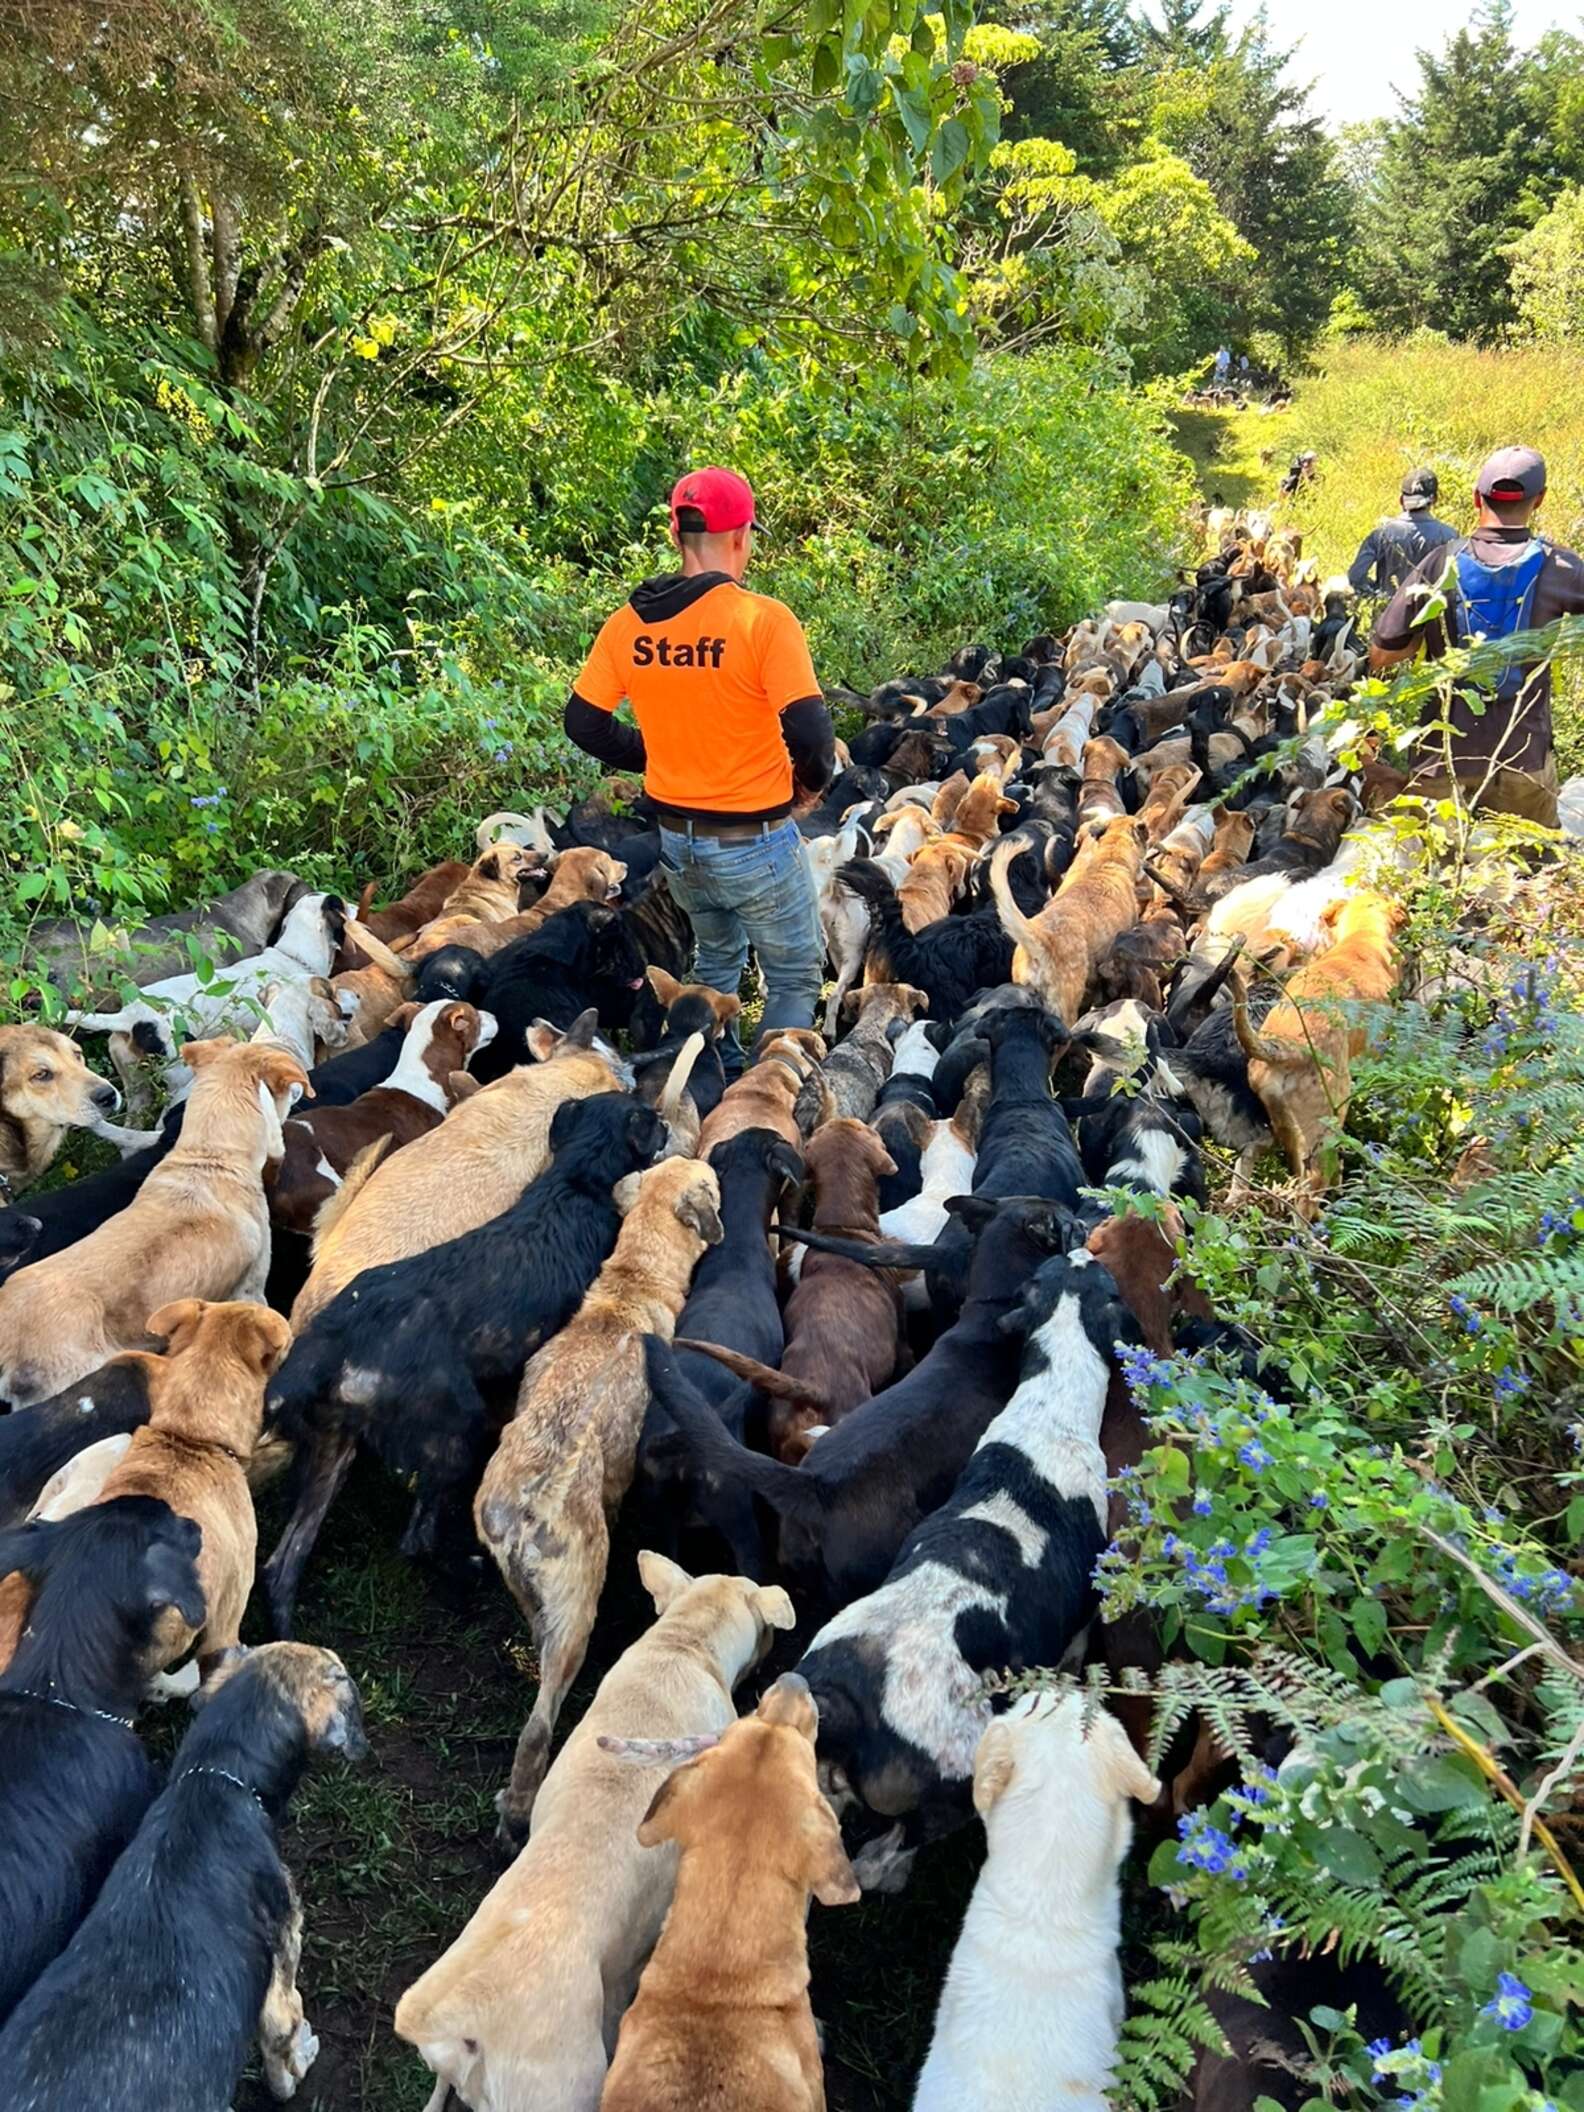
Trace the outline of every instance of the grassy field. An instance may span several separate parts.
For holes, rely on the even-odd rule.
[[[1270,503],[1280,477],[1297,452],[1313,449],[1319,458],[1315,478],[1277,510],[1277,520],[1297,526],[1326,576],[1346,569],[1364,536],[1383,515],[1395,512],[1402,475],[1421,465],[1434,469],[1441,482],[1440,516],[1461,530],[1473,525],[1473,480],[1483,458],[1498,445],[1536,445],[1546,458],[1551,486],[1539,523],[1553,540],[1579,549],[1584,538],[1584,351],[1555,346],[1486,350],[1424,338],[1397,343],[1355,339],[1327,349],[1319,372],[1300,384],[1290,408],[1274,413],[1185,410],[1175,420],[1179,443],[1195,465],[1203,491],[1235,505]],[[1576,668],[1558,679],[1556,719],[1562,775],[1584,769],[1584,674]]]

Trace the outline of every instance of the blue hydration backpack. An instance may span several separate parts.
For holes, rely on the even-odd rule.
[[[1475,558],[1465,540],[1451,547],[1456,581],[1450,580],[1449,614],[1453,617],[1453,643],[1464,644],[1477,634],[1488,641],[1506,638],[1529,629],[1534,595],[1549,549],[1540,538],[1532,538],[1514,562],[1492,567]],[[1516,662],[1503,670],[1494,692],[1499,702],[1512,703],[1518,699],[1530,671]]]

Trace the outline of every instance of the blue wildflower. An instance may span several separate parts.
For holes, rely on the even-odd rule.
[[[1309,1495],[1308,1504],[1311,1509],[1323,1510],[1329,1506],[1329,1499],[1325,1491],[1314,1491]]]
[[[1238,1458],[1255,1473],[1261,1472],[1270,1462],[1272,1456],[1265,1447],[1256,1440],[1252,1439],[1243,1444],[1239,1449]]]
[[[1526,1389],[1528,1382],[1526,1375],[1509,1365],[1504,1365],[1494,1380],[1494,1393],[1498,1403],[1504,1397],[1520,1394]]]
[[[1213,1500],[1209,1492],[1201,1490],[1193,1497],[1192,1508],[1195,1514],[1201,1516],[1209,1516],[1213,1509]]]
[[[1534,2013],[1531,1992],[1514,1974],[1504,1971],[1498,1977],[1496,1994],[1480,2013],[1498,2022],[1506,2031],[1522,2030],[1530,2021]]]

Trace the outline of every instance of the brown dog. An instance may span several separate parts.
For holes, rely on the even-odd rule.
[[[1247,810],[1233,810],[1223,806],[1217,810],[1213,845],[1199,868],[1197,887],[1201,890],[1218,876],[1233,872],[1247,863],[1256,833],[1257,817]]]
[[[149,1313],[179,1297],[262,1298],[269,1265],[271,1232],[262,1181],[265,1166],[283,1154],[282,1121],[308,1083],[297,1061],[269,1045],[209,1041],[185,1044],[180,1057],[197,1073],[180,1137],[171,1151],[148,1175],[127,1208],[77,1243],[14,1274],[0,1289],[0,1391],[13,1407],[29,1406],[56,1393],[124,1349],[144,1346]]]
[[[1017,802],[1004,797],[999,771],[990,770],[976,776],[954,812],[950,830],[941,842],[953,843],[976,857],[998,836],[1001,815],[1017,811]]]
[[[99,1128],[122,1104],[119,1089],[90,1072],[76,1044],[61,1033],[32,1025],[0,1026],[0,1183],[17,1188],[39,1177],[52,1162],[69,1127]]]
[[[404,1024],[409,1029],[396,1065],[384,1082],[349,1104],[320,1106],[289,1118],[283,1127],[284,1154],[270,1193],[271,1218],[277,1228],[308,1237],[324,1204],[337,1192],[358,1156],[384,1138],[388,1153],[433,1130],[467,1089],[466,1067],[474,1053],[494,1037],[494,1019],[467,1004],[436,1000],[425,1006],[411,1004],[397,1009],[389,1024]]]
[[[815,1429],[833,1425],[892,1379],[902,1354],[902,1304],[895,1277],[836,1255],[808,1251],[785,1309],[785,1349],[779,1370],[700,1340],[679,1345],[710,1355],[756,1386],[770,1400],[769,1449],[790,1465],[801,1461]],[[881,1139],[867,1123],[840,1117],[819,1129],[808,1143],[804,1166],[815,1193],[814,1228],[857,1240],[879,1241],[877,1181],[897,1170]]]
[[[459,919],[450,911],[419,935],[404,958],[417,964],[444,945],[461,945],[487,956],[538,930],[553,915],[579,901],[617,901],[626,872],[625,864],[599,849],[576,847],[561,853],[544,894],[532,906],[505,919]]]
[[[913,933],[949,914],[964,889],[974,862],[974,853],[948,836],[938,843],[924,845],[910,862],[907,872],[896,893],[904,926]]]
[[[1119,936],[1133,925],[1138,914],[1138,887],[1146,841],[1144,827],[1135,817],[1121,816],[1109,822],[1099,834],[1081,839],[1078,855],[1056,895],[1033,920],[1023,914],[1011,892],[1006,871],[1022,847],[1014,843],[998,848],[991,861],[991,888],[1003,928],[1016,941],[1012,967],[1012,981],[1035,988],[1043,1002],[1069,1027],[1082,1014],[1090,979]]]
[[[357,925],[390,945],[410,937],[443,911],[448,899],[466,882],[472,869],[465,861],[448,860],[426,871],[406,894],[382,910],[370,910],[375,883],[366,886],[358,908]],[[349,942],[347,951],[355,952],[355,942]]]
[[[755,1050],[755,1061],[726,1091],[720,1102],[702,1124],[695,1155],[706,1160],[717,1145],[747,1128],[766,1127],[782,1137],[793,1150],[800,1151],[804,1139],[795,1112],[801,1089],[823,1061],[827,1049],[823,1038],[809,1029],[777,1032]]]
[[[1182,817],[1190,798],[1200,782],[1201,772],[1195,765],[1189,763],[1172,766],[1156,774],[1151,780],[1148,795],[1140,809],[1138,818],[1144,823],[1151,845],[1161,843],[1175,828]]]
[[[740,1719],[718,1742],[667,1777],[637,1831],[641,1845],[675,1841],[681,1849],[674,1901],[620,2033],[600,2112],[698,2112],[703,2105],[757,2112],[823,2112],[825,2098],[820,2050],[808,1995],[806,1919],[810,1892],[826,1905],[854,1904],[860,1893],[833,1812],[817,1786],[814,1744],[818,1713],[804,1681],[787,1674],[766,1693],[753,1717]]]
[[[480,1484],[473,1509],[477,1529],[532,1631],[540,1685],[520,1737],[509,1783],[499,1797],[502,1839],[515,1846],[525,1837],[562,1704],[583,1663],[606,1577],[611,1523],[631,1483],[638,1439],[648,1402],[643,1339],[648,1332],[670,1340],[699,1256],[723,1237],[715,1172],[697,1160],[675,1157],[643,1172],[613,1252],[571,1322],[526,1367],[514,1412]]]
[[[1333,943],[1289,979],[1282,999],[1257,1030],[1249,1022],[1243,981],[1234,974],[1234,1018],[1239,1042],[1249,1060],[1248,1077],[1295,1178],[1306,1183],[1300,1214],[1312,1217],[1327,1183],[1321,1157],[1328,1130],[1345,1122],[1351,1091],[1350,1060],[1362,1051],[1366,1038],[1363,1024],[1347,1016],[1347,1007],[1386,1000],[1396,988],[1402,971],[1391,938],[1403,919],[1402,909],[1372,890],[1360,889],[1329,906],[1320,921]]]
[[[253,1584],[257,1533],[246,1469],[261,1425],[265,1383],[278,1365],[292,1337],[286,1320],[263,1305],[183,1299],[150,1314],[146,1332],[167,1343],[167,1355],[149,1361],[149,1420],[132,1433],[121,1456],[96,1491],[84,1486],[74,1507],[127,1495],[155,1496],[198,1524],[203,1536],[197,1565],[207,1614],[202,1631],[189,1630],[175,1615],[148,1669],[154,1673],[186,1655],[196,1633],[201,1634],[200,1672],[240,1641],[240,1623]],[[11,1661],[31,1595],[22,1577],[13,1575],[0,1585],[0,1669]]]
[[[453,933],[475,924],[503,923],[518,915],[522,884],[544,873],[548,863],[542,852],[503,841],[490,847],[476,860],[463,881],[446,900],[441,911],[398,949],[403,960],[420,961],[429,953],[450,941]]]
[[[714,1016],[718,1035],[739,1018],[742,1008],[740,996],[719,992],[706,985],[681,982],[659,966],[652,965],[645,969],[645,976],[659,1003],[667,1014],[675,1004],[685,1000],[699,1000],[705,1004]]]

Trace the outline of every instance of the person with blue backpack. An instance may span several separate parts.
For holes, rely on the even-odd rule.
[[[1546,494],[1546,465],[1537,450],[1516,446],[1498,450],[1483,463],[1476,480],[1477,521],[1472,533],[1433,551],[1411,572],[1375,624],[1369,655],[1373,673],[1423,653],[1432,660],[1475,638],[1494,640],[1542,629],[1563,615],[1584,614],[1584,558],[1534,532],[1533,519]],[[1552,732],[1550,663],[1547,659],[1515,657],[1492,693],[1454,692],[1450,706],[1452,774],[1466,797],[1491,810],[1509,812],[1553,828],[1558,823],[1558,783]],[[1428,797],[1445,796],[1450,789],[1444,759],[1417,773],[1408,789]],[[1424,604],[1439,590],[1444,596],[1444,612],[1425,619]]]

